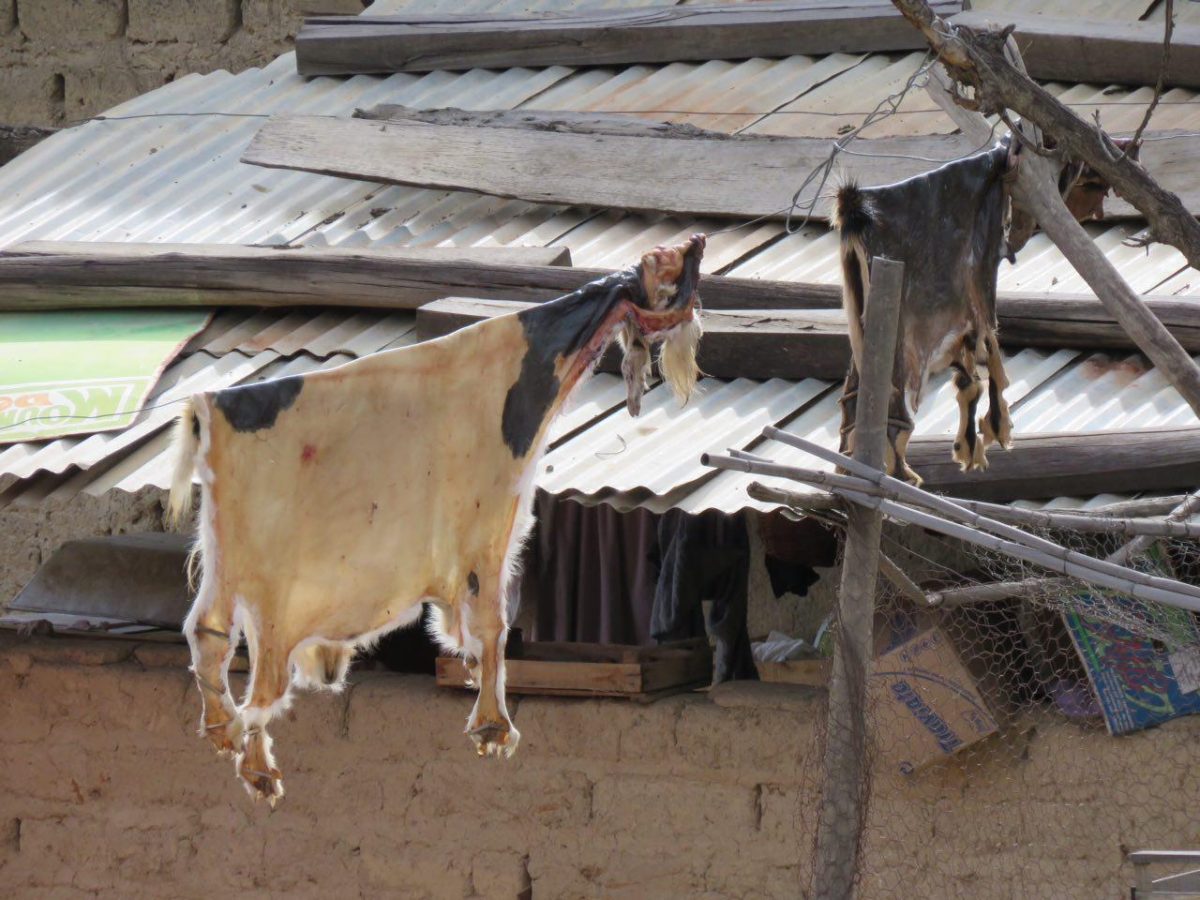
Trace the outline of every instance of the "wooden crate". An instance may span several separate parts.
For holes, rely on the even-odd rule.
[[[827,687],[832,666],[832,659],[823,658],[811,660],[800,660],[780,662],[767,662],[755,661],[760,680],[764,682],[787,683],[823,687]]]
[[[712,676],[712,653],[705,638],[648,647],[625,645],[561,642],[525,642],[520,657],[506,660],[506,691],[514,694],[593,697],[618,697],[647,701],[672,693],[709,684]],[[437,661],[437,685],[447,687],[470,688],[468,671],[458,657],[439,657]]]

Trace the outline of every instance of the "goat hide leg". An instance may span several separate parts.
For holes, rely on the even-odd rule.
[[[1012,448],[1012,425],[1008,405],[1002,393],[1009,385],[995,335],[987,337],[987,356],[989,407],[986,416],[980,418],[979,425],[984,447],[997,442],[1005,451]]]
[[[850,370],[845,379],[842,395],[839,401],[841,409],[841,421],[839,447],[839,452],[845,455],[852,456],[854,452],[854,435],[857,407],[857,400],[859,375],[852,361]]]
[[[907,446],[913,430],[913,425],[911,419],[896,419],[890,418],[888,424],[888,445],[886,449],[886,463],[888,472],[894,477],[916,486],[920,486],[923,480],[909,465],[906,458]]]
[[[977,374],[974,359],[963,354],[953,365],[954,381],[959,409],[959,428],[953,446],[952,456],[962,471],[987,468],[985,448],[975,429],[975,416],[982,389],[981,380]]]

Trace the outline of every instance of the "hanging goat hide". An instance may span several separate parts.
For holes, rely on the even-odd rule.
[[[961,418],[952,455],[964,469],[986,468],[985,446],[995,441],[1007,449],[1011,444],[1011,421],[1002,393],[1008,383],[998,345],[995,306],[997,269],[1004,247],[1005,184],[1008,150],[1002,145],[896,184],[869,189],[846,183],[837,197],[836,224],[840,232],[844,303],[852,349],[852,360],[843,395],[842,451],[852,453],[859,369],[864,354],[873,348],[863,347],[863,319],[869,288],[871,259],[877,255],[905,263],[889,415],[887,465],[890,472],[916,484],[920,480],[904,459],[916,412],[930,376],[953,367]],[[989,410],[979,422],[983,440],[975,433],[974,416],[983,389],[977,366],[986,364],[989,377]]]

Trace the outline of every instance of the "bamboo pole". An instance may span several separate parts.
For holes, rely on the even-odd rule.
[[[874,602],[882,519],[878,512],[853,507],[849,509],[838,611],[839,633],[836,643],[829,688],[821,815],[818,826],[816,859],[811,894],[818,900],[848,900],[852,895],[857,872],[859,843],[864,820],[867,773],[866,744],[866,690],[872,655]],[[887,412],[892,392],[893,362],[897,339],[903,264],[877,257],[872,261],[864,340],[875,350],[863,360],[856,423],[855,457],[864,465],[878,468],[884,461]]]
[[[1047,566],[1051,571],[1060,571],[1064,574],[1091,573],[1090,581],[1112,587],[1105,579],[1140,585],[1147,591],[1162,591],[1174,595],[1188,595],[1200,607],[1200,587],[1139,572],[1071,550],[1053,542],[970,511],[949,500],[883,474],[878,470],[796,435],[769,426],[763,432],[764,436],[783,442],[840,466],[876,485],[883,495],[930,509],[959,524],[1003,538],[1006,542],[1029,549],[1040,558],[1053,560],[1055,564]],[[854,491],[838,487],[837,492],[849,498]],[[870,497],[858,491],[857,497]],[[1065,564],[1071,571],[1060,568]]]
[[[1187,493],[1154,497],[1140,497],[1130,500],[1118,501],[1095,508],[1075,511],[1076,515],[1097,516],[1107,516],[1141,518],[1163,515],[1169,515],[1188,498]]]
[[[1033,578],[1016,581],[993,583],[946,590],[929,595],[932,603],[947,606],[955,606],[1006,599],[1026,598],[1065,586],[1068,582],[1061,578]],[[1147,549],[1155,538],[1140,535],[1106,557],[1106,561],[1124,565]],[[1185,497],[1167,518],[1174,520],[1182,520],[1200,513],[1200,490]]]
[[[880,511],[908,524],[916,524],[1038,565],[1051,571],[1078,578],[1108,589],[1119,590],[1138,598],[1200,611],[1200,587],[1130,569],[1109,561],[1097,559],[979,515],[912,486],[874,471],[881,484],[874,484],[866,491],[844,486],[830,487],[838,495]],[[872,470],[853,460],[794,435],[781,438],[776,429],[767,428],[764,434],[853,469],[861,475],[871,475]],[[796,477],[786,472],[803,473],[809,470],[711,455],[708,463],[717,467],[731,467],[757,473]],[[897,500],[941,512],[946,519],[903,506]],[[930,597],[933,603],[945,603],[945,594]],[[837,476],[846,481],[854,480],[846,476]]]
[[[1200,612],[1200,599],[1176,589],[1190,586],[1164,579],[1168,587],[1150,586],[1131,577],[1118,577],[1087,568],[1018,543],[915,509],[904,506],[894,501],[843,490],[842,496],[903,522],[924,528],[1013,557],[1068,576],[1081,579],[1135,598]]]
[[[1045,510],[1029,510],[979,501],[955,499],[955,502],[973,511],[998,520],[1044,528],[1066,530],[1084,533],[1116,534],[1130,536],[1176,537],[1187,538],[1200,537],[1200,522],[1190,522],[1173,519],[1168,516],[1154,517],[1127,517],[1092,515]]]
[[[970,511],[1003,522],[1090,533],[1176,537],[1200,537],[1200,522],[1190,522],[1164,517],[1123,517],[1022,509],[1005,505],[946,496],[949,501]],[[868,495],[898,497],[897,492],[889,492],[862,478],[781,464],[743,451],[731,450],[729,457],[705,454],[701,457],[702,463],[729,469],[783,477],[832,490],[840,487],[858,491]],[[934,508],[915,495],[905,500],[930,508]],[[799,506],[811,499],[793,495]]]

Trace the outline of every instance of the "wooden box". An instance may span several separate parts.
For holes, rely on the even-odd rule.
[[[704,638],[655,646],[646,646],[561,642],[525,642],[518,657],[506,659],[506,691],[513,694],[594,697],[622,697],[637,700],[652,700],[669,693],[709,685],[712,675],[712,652]],[[437,661],[437,685],[446,687],[472,688],[466,668],[458,657],[439,657]]]
[[[831,658],[821,658],[808,660],[796,660],[780,662],[770,662],[756,661],[756,667],[761,681],[765,682],[797,684],[824,688],[828,686],[832,664]]]

